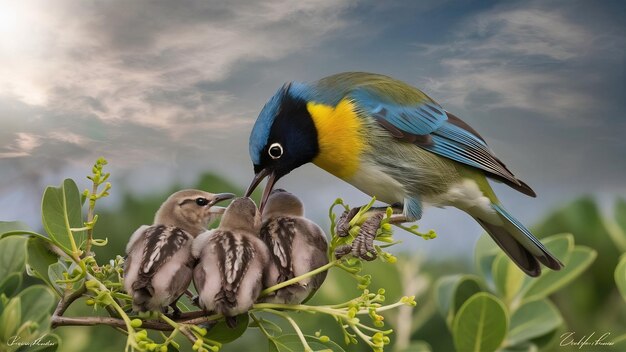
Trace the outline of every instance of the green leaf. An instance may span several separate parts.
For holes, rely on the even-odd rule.
[[[20,326],[21,318],[21,302],[19,296],[11,299],[5,307],[0,317],[0,342],[4,342],[8,341],[10,337],[14,336],[16,332]]]
[[[83,222],[81,209],[80,194],[74,181],[66,178],[61,187],[47,187],[44,193],[42,204],[42,220],[45,230],[58,245],[67,252],[71,254],[73,241],[77,247],[85,240],[85,231],[76,231],[72,233],[71,228],[83,228]]]
[[[614,273],[616,285],[624,300],[626,300],[626,255],[622,255]]]
[[[506,309],[503,303],[494,296],[484,292],[476,294],[470,298],[462,305],[454,319],[452,332],[455,346],[458,351],[494,351],[500,346],[506,335],[508,324],[508,319]]]
[[[54,286],[51,282],[48,275],[48,269],[50,265],[56,263],[58,260],[58,256],[50,250],[50,244],[38,238],[29,238],[27,244],[27,263],[30,268],[30,273],[46,282],[49,286],[54,288]]]
[[[524,294],[524,301],[530,301],[544,298],[571,282],[582,273],[585,269],[589,267],[597,255],[596,251],[590,248],[583,246],[576,246],[565,263],[565,267],[559,271],[547,271],[541,276],[532,282]]]
[[[566,233],[549,236],[541,241],[549,251],[551,253],[563,263],[566,263],[569,259],[570,255],[574,248],[574,235]],[[519,290],[522,296],[528,289],[528,288],[536,282],[538,278],[525,277],[522,287]],[[543,275],[546,275],[549,271],[549,269],[543,268]]]
[[[482,275],[484,277],[489,281],[491,280],[492,268],[492,264],[496,257],[501,251],[495,243],[488,234],[484,233],[484,234],[480,236],[476,244],[475,249],[474,255],[477,268]]]
[[[62,261],[60,258],[59,261],[50,265],[48,268],[48,274],[49,280],[53,288],[60,294],[58,295],[63,295],[67,286],[67,283],[59,283],[56,281],[62,280],[66,280],[64,273],[68,272],[68,268]]]
[[[34,285],[25,289],[19,294],[22,304],[21,316],[23,322],[30,321],[40,323],[44,321],[46,317],[49,317],[56,302],[56,298],[52,292],[48,287],[41,285]]]
[[[287,334],[270,340],[270,345],[269,352],[299,352],[304,350],[301,340],[296,334]],[[313,351],[322,351],[345,352],[343,348],[332,341],[325,342],[321,342],[320,339],[314,336],[304,335],[305,339]]]
[[[617,225],[615,231],[608,231],[612,238],[616,245],[622,251],[626,251],[626,199],[617,199],[615,206],[615,225]],[[608,230],[608,225],[606,229]]]
[[[20,287],[22,283],[22,273],[12,273],[0,281],[0,293],[3,293],[9,297],[14,296],[18,292]]]
[[[281,327],[272,321],[270,320],[265,319],[261,317],[256,318],[258,319],[260,323],[266,331],[270,332],[271,331],[276,333],[277,334],[282,334],[283,331]],[[259,325],[256,321],[252,321],[251,323],[250,321],[249,327],[259,327]]]
[[[248,326],[249,320],[249,315],[246,313],[237,316],[237,325],[233,328],[228,327],[225,321],[221,320],[208,331],[205,337],[222,343],[228,343],[233,341],[240,337],[246,330]]]
[[[445,277],[439,280],[436,285],[435,290],[436,303],[441,314],[446,317],[449,324],[450,325],[454,316],[463,303],[470,297],[479,292],[484,290],[482,285],[478,277],[470,275],[454,275]]]
[[[0,278],[4,278],[14,273],[21,273],[25,270],[26,256],[26,243],[27,239],[23,237],[15,237],[13,236],[0,239]]]
[[[516,345],[533,338],[543,336],[559,327],[564,322],[558,310],[549,300],[543,299],[544,300],[531,301],[524,304],[517,309],[511,317],[511,322],[509,332],[507,338],[507,342],[511,345]]]
[[[496,258],[493,263],[492,272],[494,282],[497,291],[501,296],[505,302],[510,303],[517,296],[527,277],[508,257],[503,251]]]
[[[22,222],[16,221],[12,222],[8,222],[0,221],[0,239],[4,234],[12,232],[17,232],[21,231],[30,232],[32,231],[29,226]]]

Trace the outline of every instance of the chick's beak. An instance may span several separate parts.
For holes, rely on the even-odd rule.
[[[259,208],[260,213],[262,213],[266,202],[272,190],[274,185],[277,180],[277,175],[275,171],[266,168],[255,174],[255,175],[245,195],[248,198],[264,178],[268,177],[267,183],[263,193]]]
[[[208,206],[209,208],[209,212],[212,214],[223,214],[226,208],[225,207],[217,206],[213,206],[216,204],[225,200],[231,199],[235,197],[235,194],[229,193],[218,193],[220,194],[215,194],[209,202]]]

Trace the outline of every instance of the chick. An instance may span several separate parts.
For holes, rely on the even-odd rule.
[[[193,279],[198,295],[198,302],[201,308],[208,312],[217,312],[225,316],[228,326],[232,328],[236,326],[236,316],[248,311],[257,299],[266,281],[266,271],[270,261],[270,256],[268,248],[258,236],[260,225],[260,215],[254,202],[249,198],[237,198],[230,205],[223,214],[220,225],[217,229],[205,232],[195,239],[192,248],[192,255],[199,260],[193,272]]]
[[[206,230],[209,224],[223,213],[225,208],[214,205],[221,201],[233,198],[233,194],[228,193],[216,194],[190,189],[173,193],[161,206],[155,215],[154,226],[143,225],[133,233],[126,247],[127,256],[124,267],[124,287],[132,299],[133,311],[158,311],[167,312],[167,307],[171,306],[176,316],[180,313],[175,302],[186,290],[191,282],[194,260],[190,253],[193,239]]]
[[[328,247],[326,237],[322,229],[316,224],[304,217],[304,206],[298,197],[282,189],[276,189],[270,194],[262,215],[263,224],[261,230],[261,239],[269,246],[272,263],[270,270],[270,285],[274,285],[304,274],[328,263],[327,251]],[[293,304],[299,304],[309,299],[317,290],[325,280],[327,272],[325,271],[274,292],[274,294],[263,299],[267,302]]]

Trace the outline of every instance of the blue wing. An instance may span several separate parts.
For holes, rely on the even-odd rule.
[[[431,152],[486,172],[488,176],[502,181],[520,192],[535,197],[535,193],[529,186],[517,179],[493,153],[489,148],[483,138],[473,129],[457,117],[447,112],[440,106],[432,100],[426,99],[412,105],[405,105],[394,103],[387,98],[383,98],[373,90],[361,88],[354,91],[350,95],[359,108],[377,120],[380,125],[391,133],[396,138],[413,143],[422,148]]]

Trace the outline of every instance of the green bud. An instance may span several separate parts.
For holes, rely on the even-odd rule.
[[[91,299],[88,299],[85,301],[86,305],[91,306],[93,306],[95,304],[95,300]]]
[[[330,338],[328,336],[324,335],[320,337],[319,336],[319,340],[324,343],[326,343],[330,341]]]
[[[168,350],[167,346],[166,345],[162,345],[160,348],[160,352],[167,352]]]
[[[130,325],[134,328],[138,328],[142,326],[142,320],[140,319],[132,319]]]

